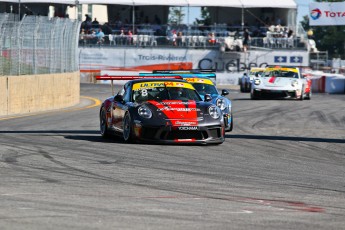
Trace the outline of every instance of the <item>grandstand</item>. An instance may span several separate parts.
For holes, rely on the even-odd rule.
[[[224,73],[241,72],[253,66],[260,66],[280,64],[307,67],[311,65],[310,55],[315,51],[311,46],[305,31],[296,21],[297,6],[294,0],[269,1],[235,0],[224,1],[220,0],[168,0],[164,1],[152,0],[123,0],[115,1],[85,0],[73,1],[63,0],[60,4],[39,0],[22,0],[20,1],[1,1],[0,11],[17,12],[21,14],[31,14],[50,15],[53,6],[54,16],[75,18],[82,22],[79,40],[79,60],[81,73],[86,78],[92,78],[93,73],[98,73],[106,71],[131,72],[150,71],[156,68],[164,69],[171,68],[179,69],[186,68],[212,68]],[[191,24],[184,24],[169,20],[169,14],[171,7],[186,7],[187,11],[185,16],[189,17],[189,7],[207,7],[208,18]],[[96,24],[84,22],[86,13],[93,20],[98,17],[93,7],[93,3],[105,6],[106,12],[101,13],[108,16],[106,21]],[[246,27],[249,31],[251,37],[248,51],[243,53],[243,31]],[[104,33],[104,37],[100,42],[95,34],[101,29]],[[324,53],[318,51],[317,56],[326,59]],[[214,36],[214,42],[210,42],[210,35]],[[288,37],[288,32],[293,35]],[[176,39],[173,33],[177,34]]]

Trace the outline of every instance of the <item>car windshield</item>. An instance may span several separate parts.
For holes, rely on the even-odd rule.
[[[194,83],[193,85],[196,90],[197,90],[200,95],[204,96],[206,94],[218,94],[218,92],[215,86],[214,85],[199,83]]]
[[[157,83],[150,82],[146,83],[140,83],[141,85],[139,86],[135,84],[133,87],[133,92],[132,94],[133,102],[137,102],[140,103],[145,101],[154,100],[158,101],[165,100],[181,100],[186,101],[190,100],[201,101],[201,98],[193,87],[193,86],[187,83],[177,84],[180,82],[174,82],[169,84],[165,84],[165,82]],[[180,87],[179,85],[184,85]]]
[[[293,78],[298,78],[298,73],[290,71],[280,71],[280,75],[279,75],[280,77]]]
[[[260,75],[264,72],[262,71],[254,71],[249,73],[251,74],[249,75],[256,76],[257,73],[257,76],[262,76]]]

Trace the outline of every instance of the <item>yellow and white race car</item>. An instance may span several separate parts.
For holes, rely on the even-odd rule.
[[[302,100],[305,99],[311,99],[311,80],[303,76],[300,71],[299,67],[284,67],[277,66],[273,67],[267,67],[262,75],[254,78],[251,87],[251,99],[268,98],[290,98]]]

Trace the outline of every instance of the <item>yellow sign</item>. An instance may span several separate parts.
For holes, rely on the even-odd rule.
[[[185,78],[183,79],[190,83],[201,83],[205,84],[214,85],[212,81],[210,79],[200,78]]]
[[[266,68],[265,71],[266,72],[276,71],[280,71],[293,72],[298,73],[298,69],[297,68],[281,67],[268,67],[270,68]]]
[[[133,86],[132,90],[137,90],[153,88],[166,87],[178,87],[192,89],[194,90],[194,88],[190,83],[184,82],[180,82],[158,81],[157,82],[153,81],[151,82],[145,82],[135,83]]]

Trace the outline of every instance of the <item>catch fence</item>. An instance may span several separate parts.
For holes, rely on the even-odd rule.
[[[5,13],[0,14],[0,15],[0,75],[24,75],[43,74],[73,72],[77,71],[79,67],[77,55],[78,45],[78,39],[80,27],[80,22],[76,20],[72,20],[67,18],[49,18],[45,16],[38,16],[26,15],[19,21],[18,15]]]

